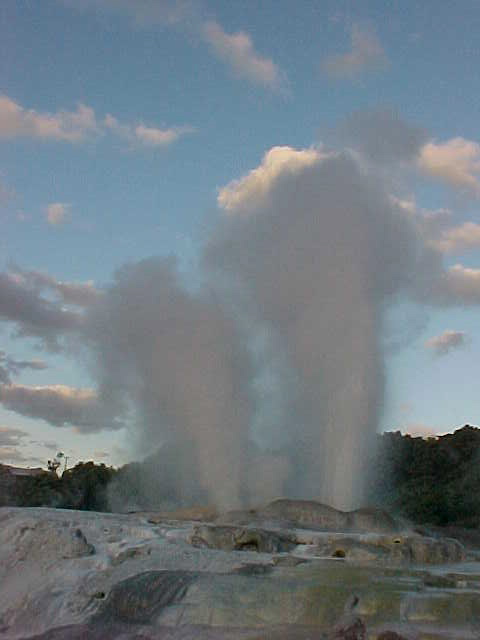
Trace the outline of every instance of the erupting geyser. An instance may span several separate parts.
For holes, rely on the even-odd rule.
[[[193,486],[203,487],[210,499],[224,508],[281,495],[317,499],[345,510],[359,505],[367,472],[364,464],[376,429],[383,396],[383,368],[381,346],[383,314],[394,294],[409,285],[419,254],[417,236],[412,222],[350,153],[327,153],[314,149],[299,151],[286,147],[271,148],[258,168],[219,191],[218,201],[224,217],[205,249],[202,261],[206,283],[201,290],[189,291],[181,283],[172,260],[153,259],[122,268],[86,323],[98,357],[101,394],[120,413],[130,411],[144,449],[150,451],[169,441],[180,454],[175,469],[178,497],[187,503]],[[266,464],[269,490],[260,467]],[[263,375],[269,391],[256,383]]]

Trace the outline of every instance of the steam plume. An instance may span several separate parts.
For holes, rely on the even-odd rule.
[[[351,155],[285,148],[272,148],[258,168],[219,192],[219,205],[228,213],[204,250],[203,263],[209,285],[194,293],[182,286],[173,260],[153,259],[124,267],[116,275],[114,283],[90,310],[87,327],[100,372],[100,395],[117,414],[129,414],[144,452],[160,446],[172,457],[169,463],[180,499],[188,501],[199,487],[222,507],[267,499],[279,494],[318,499],[342,508],[354,507],[362,498],[362,478],[366,478],[365,462],[376,430],[383,397],[383,363],[380,342],[384,309],[398,291],[410,285],[417,257],[417,236],[411,220],[365,172]]]
[[[383,396],[383,362],[379,346],[384,308],[395,292],[408,284],[416,257],[416,237],[408,220],[348,155],[317,153],[315,161],[306,163],[299,169],[300,152],[287,148],[276,148],[265,155],[262,165],[243,179],[228,186],[219,196],[230,215],[224,226],[207,248],[207,265],[230,275],[249,298],[257,323],[268,327],[285,350],[289,365],[297,375],[298,383],[290,395],[289,449],[294,471],[288,486],[289,493],[302,497],[319,498],[338,507],[350,508],[361,499],[366,459],[377,424]]]
[[[195,483],[204,489],[213,501],[224,507],[239,504],[251,414],[249,391],[250,369],[248,353],[239,339],[237,328],[212,292],[190,293],[179,285],[173,260],[151,259],[122,268],[116,275],[115,281],[91,316],[89,329],[100,364],[101,396],[118,411],[132,409],[134,422],[138,427],[139,443],[144,452],[151,452],[161,445],[167,446],[177,461],[172,470],[180,498],[188,501]]]

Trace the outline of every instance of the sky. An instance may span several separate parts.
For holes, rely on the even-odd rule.
[[[358,230],[371,236],[359,245],[372,252],[388,236],[381,258],[368,267],[374,275],[409,256],[394,287],[374,291],[375,317],[366,335],[359,320],[357,339],[373,340],[380,364],[371,364],[383,379],[375,389],[375,428],[419,434],[439,434],[479,420],[478,367],[480,360],[480,139],[478,127],[480,4],[475,0],[414,2],[265,0],[261,3],[188,0],[4,0],[0,8],[0,462],[22,466],[42,466],[60,450],[73,462],[92,459],[116,466],[147,452],[153,406],[175,425],[181,419],[163,386],[167,367],[154,367],[158,379],[146,381],[145,350],[128,351],[126,342],[143,340],[131,322],[143,326],[153,345],[165,322],[155,317],[165,306],[144,303],[134,286],[153,291],[158,278],[165,279],[163,292],[197,322],[172,317],[186,335],[213,339],[202,323],[207,320],[236,346],[247,324],[258,340],[260,324],[284,346],[288,372],[304,376],[304,361],[297,365],[298,334],[286,329],[278,300],[270,300],[263,280],[268,260],[260,265],[239,245],[238,238],[289,270],[315,255],[277,256],[273,232],[261,222],[250,227],[241,220],[260,214],[282,229],[283,219],[271,217],[272,203],[288,200],[296,188],[298,208],[314,206],[305,191],[321,183],[334,158],[349,158],[335,170],[353,190],[348,161],[404,222],[415,236],[415,252],[406,251],[413,241],[378,230],[381,219]],[[245,319],[233,285],[217,284],[210,265],[226,274],[257,283],[246,306],[258,295],[256,311]],[[180,344],[175,353],[158,351],[178,377],[188,354]],[[306,305],[317,278],[313,271],[295,302]],[[322,216],[336,215],[334,199],[329,210],[319,190],[315,197]],[[208,369],[217,352],[212,348],[205,360],[199,350],[197,365]],[[344,280],[324,280],[323,299]],[[231,379],[238,385],[247,378],[247,365]],[[234,346],[239,359],[259,350]],[[319,252],[326,232],[338,233],[335,224],[320,232]],[[224,380],[223,363],[210,380]],[[352,240],[343,260],[358,252]],[[131,404],[126,407],[117,389],[123,389]],[[142,261],[153,256],[158,261],[147,268]],[[136,357],[137,369],[121,359]],[[291,210],[290,225],[295,225],[298,212]],[[327,339],[320,329],[315,344]],[[123,290],[129,304],[117,300]],[[124,323],[112,315],[116,308]]]

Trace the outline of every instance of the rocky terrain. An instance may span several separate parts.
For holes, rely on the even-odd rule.
[[[110,514],[56,509],[3,507],[0,511],[0,637],[7,639],[167,639],[275,639],[414,640],[480,639],[480,566],[476,552],[453,539],[427,535],[379,510],[367,509],[344,513],[314,502],[278,500],[262,509],[217,514],[211,509],[196,509],[173,513]]]

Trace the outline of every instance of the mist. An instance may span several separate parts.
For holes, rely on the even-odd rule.
[[[85,326],[99,388],[99,397],[131,425],[132,450],[144,455],[158,451],[158,465],[148,463],[149,486],[156,496],[169,485],[168,493],[180,504],[189,504],[203,496],[222,509],[255,504],[280,496],[317,499],[341,509],[352,509],[363,502],[384,393],[384,356],[382,350],[385,313],[401,292],[410,290],[424,249],[412,220],[392,199],[354,154],[277,147],[267,152],[257,170],[219,190],[220,221],[202,251],[200,265],[202,286],[187,287],[173,259],[155,258],[122,267],[89,313]]]

